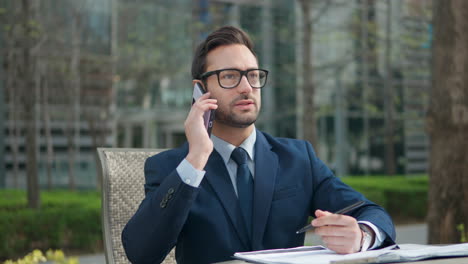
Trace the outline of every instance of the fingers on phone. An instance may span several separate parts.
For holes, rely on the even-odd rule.
[[[216,109],[217,107],[217,99],[209,98],[210,95],[209,92],[204,94],[199,98],[197,100],[198,105],[205,111],[209,109]]]
[[[204,99],[200,98],[198,99],[202,101],[198,101],[192,106],[199,109],[203,112],[210,110],[216,109],[218,108],[217,101],[216,99]]]

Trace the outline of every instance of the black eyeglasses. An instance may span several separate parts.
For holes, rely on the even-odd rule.
[[[230,89],[234,88],[238,86],[241,80],[242,76],[246,76],[247,79],[252,88],[261,88],[265,86],[267,79],[268,71],[263,69],[251,69],[243,71],[236,69],[223,69],[219,70],[211,71],[205,73],[201,75],[201,79],[205,79],[212,75],[217,74],[218,82],[221,87],[226,89]]]

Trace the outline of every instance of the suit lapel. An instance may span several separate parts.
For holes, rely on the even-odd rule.
[[[222,158],[216,150],[213,150],[205,169],[206,171],[205,178],[215,192],[232,222],[235,229],[246,249],[250,249],[250,239],[248,238],[247,231],[242,215],[240,207],[230,178]]]
[[[254,188],[253,222],[253,236],[252,240],[253,250],[261,249],[261,243],[265,230],[266,224],[269,214],[276,180],[276,176],[278,168],[278,158],[276,154],[271,151],[271,146],[267,141],[265,137],[261,132],[257,130],[257,137],[255,145],[255,165]]]

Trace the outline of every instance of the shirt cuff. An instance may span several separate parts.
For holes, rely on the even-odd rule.
[[[367,221],[358,221],[359,224],[364,224],[371,228],[374,231],[375,235],[375,239],[373,245],[370,246],[369,249],[374,249],[378,247],[382,244],[386,237],[386,234],[372,223]]]
[[[183,182],[193,187],[198,187],[203,179],[205,174],[205,171],[201,171],[194,168],[190,162],[189,163],[186,159],[182,159],[184,160],[177,166],[176,170],[180,177]]]

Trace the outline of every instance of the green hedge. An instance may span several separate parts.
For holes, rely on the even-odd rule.
[[[17,190],[0,190],[0,261],[9,258],[16,258],[22,256],[33,249],[46,250],[50,248],[58,248],[71,252],[102,252],[101,209],[100,193],[96,192],[45,191],[41,192],[41,209],[37,210],[28,209],[26,205],[26,192]],[[397,224],[412,221],[423,221],[426,215],[427,205],[427,193],[428,179],[424,176],[413,177],[394,176],[396,177],[381,176],[357,177],[342,177],[343,181],[362,193],[369,199],[383,206],[390,214]]]
[[[0,201],[0,261],[9,258],[17,258],[34,249],[46,250],[50,248],[58,248],[73,252],[102,252],[101,209],[100,196],[98,192],[42,191],[41,196],[41,207],[38,211],[27,208],[26,203],[26,192],[17,190],[0,190]]]
[[[358,177],[348,177],[342,178],[343,181],[358,191],[362,193],[370,200],[375,202],[385,208],[393,218],[396,223],[404,223],[418,221],[424,221],[427,213],[427,200],[428,180],[428,176],[396,176],[392,177],[388,176],[370,176],[368,177],[360,176]]]

